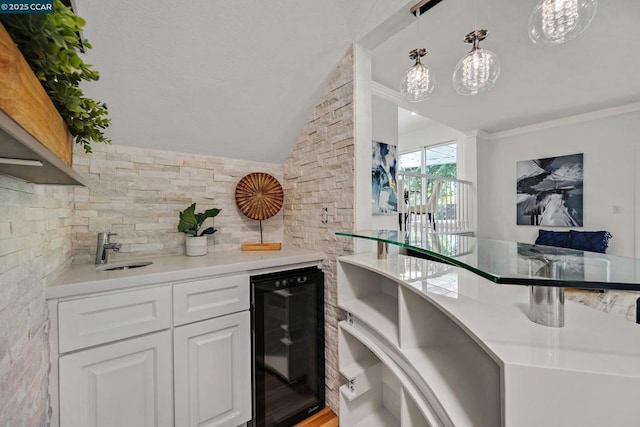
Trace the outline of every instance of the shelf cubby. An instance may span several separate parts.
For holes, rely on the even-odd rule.
[[[401,403],[402,401],[401,414],[402,426],[419,427],[431,427],[420,411],[413,399],[407,391],[403,388]]]
[[[351,400],[345,399],[346,385],[340,388],[341,393],[340,400],[340,421],[342,425],[357,427],[386,427],[401,426],[400,419],[400,414],[392,412],[399,409],[401,395],[396,393],[388,384],[382,382],[374,388],[369,390],[357,399]]]
[[[501,424],[501,400],[500,367],[461,327],[434,305],[418,295],[408,287],[399,287],[400,315],[400,352],[418,374],[414,381],[431,392],[454,425],[496,426]]]
[[[379,384],[382,379],[382,363],[374,354],[359,341],[355,339],[350,335],[346,333],[343,329],[338,329],[339,366],[340,373],[348,380],[347,389],[344,394],[348,400],[352,400]]]
[[[339,331],[339,354],[340,372],[347,378],[348,382],[340,388],[340,419],[342,425],[355,426],[400,426],[401,409],[403,405],[401,401],[402,395],[400,383],[378,357],[361,342],[342,327]]]
[[[355,265],[339,263],[338,268],[338,282],[342,284],[338,289],[338,306],[350,313],[357,313],[359,319],[378,330],[393,343],[397,345],[399,341],[398,296],[398,283],[386,277]]]
[[[340,388],[341,407],[340,414],[341,423],[345,425],[378,426],[396,425],[413,427],[438,425],[439,420],[430,407],[423,398],[413,382],[395,362],[378,346],[355,326],[343,320],[339,329],[339,355],[340,371],[349,381]]]

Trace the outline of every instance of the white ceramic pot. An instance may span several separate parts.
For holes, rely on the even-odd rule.
[[[185,243],[187,256],[201,256],[207,254],[207,235],[194,237],[195,236],[186,236]]]

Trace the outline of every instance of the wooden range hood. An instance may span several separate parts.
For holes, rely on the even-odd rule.
[[[46,184],[86,185],[86,181],[71,168],[72,158],[72,136],[44,89],[4,27],[0,23],[0,173],[17,177],[33,183]],[[39,164],[43,166],[33,166]]]

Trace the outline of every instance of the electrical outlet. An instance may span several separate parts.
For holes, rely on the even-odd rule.
[[[612,213],[615,214],[620,214],[621,212],[621,206],[619,205],[613,205],[612,208]]]

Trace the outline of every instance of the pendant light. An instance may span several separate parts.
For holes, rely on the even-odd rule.
[[[420,102],[429,98],[433,91],[435,86],[435,80],[429,68],[421,63],[420,58],[426,55],[426,49],[422,48],[410,51],[410,59],[415,60],[415,64],[407,70],[402,79],[401,84],[401,92],[404,98],[410,102]]]
[[[410,102],[420,102],[429,98],[433,92],[435,85],[435,79],[430,69],[421,63],[421,58],[425,56],[427,52],[425,48],[412,49],[409,54],[409,58],[415,61],[414,65],[406,71],[401,80],[400,90],[403,97]],[[419,36],[419,25],[420,9],[416,13],[418,21],[417,27]]]
[[[479,47],[479,42],[485,39],[488,34],[487,30],[482,29],[480,30],[474,30],[465,36],[464,41],[473,45],[472,50],[461,59],[456,66],[453,76],[453,82],[454,88],[458,94],[465,95],[476,95],[490,90],[495,84],[501,72],[501,65],[498,56],[491,51]]]
[[[583,32],[589,26],[595,15],[597,8],[597,0],[542,0],[534,9],[530,17],[528,29],[530,39],[535,44],[543,46],[551,46],[564,43],[574,38]]]

